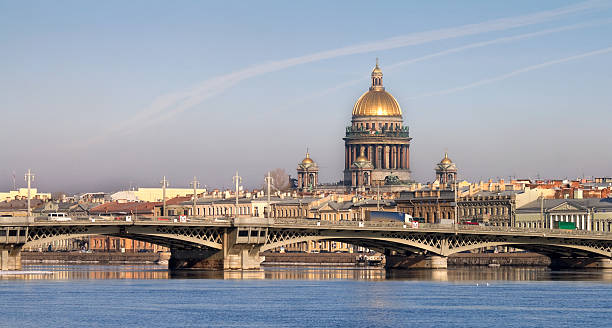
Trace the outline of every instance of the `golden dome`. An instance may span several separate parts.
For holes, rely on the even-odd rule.
[[[315,162],[310,158],[308,151],[306,154],[306,156],[302,161],[301,163],[304,164],[311,164]]]
[[[352,114],[354,116],[401,116],[402,114],[400,106],[394,97],[384,90],[369,90],[358,99],[354,106]]]
[[[368,91],[363,94],[357,101],[354,106],[352,114],[354,116],[402,116],[401,108],[395,98],[384,89],[382,82],[382,72],[378,65],[378,58],[376,65],[372,72],[372,84]]]
[[[452,164],[452,160],[450,158],[449,159],[447,154],[445,151],[445,155],[444,157],[440,163],[441,164]]]

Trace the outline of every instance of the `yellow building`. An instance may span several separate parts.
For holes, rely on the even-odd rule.
[[[163,188],[139,188],[133,191],[128,191],[116,193],[118,198],[118,194],[122,194],[120,198],[123,197],[129,197],[128,201],[135,201],[156,202],[163,201]],[[194,188],[166,188],[166,200],[177,197],[181,197],[193,194]],[[196,194],[202,194],[206,193],[206,189],[196,189]]]
[[[0,192],[0,201],[7,201],[21,199],[27,199],[28,192],[28,188],[19,188],[19,190],[4,192]],[[32,199],[48,200],[51,199],[51,193],[38,193],[37,188],[30,188],[30,194]]]

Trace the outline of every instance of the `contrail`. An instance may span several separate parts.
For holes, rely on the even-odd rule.
[[[497,44],[504,43],[526,39],[554,33],[603,25],[612,23],[612,19],[598,21],[589,23],[574,24],[566,26],[512,36],[499,38],[492,40],[479,42],[449,49],[399,62],[384,67],[385,71],[391,71],[405,65],[411,64],[442,56],[467,50]],[[306,96],[283,106],[285,109],[307,101],[313,98],[324,96],[341,89],[362,83],[370,76],[365,76],[345,82],[329,88]]]
[[[433,92],[411,97],[407,99],[415,99],[439,95],[448,94],[472,88],[507,79],[514,76],[550,66],[580,59],[612,52],[612,47],[606,48],[581,54],[563,58],[525,67],[499,76],[485,79],[465,85],[448,89]]]
[[[110,128],[103,134],[85,141],[82,146],[97,142],[113,133],[124,133],[130,128],[140,128],[158,123],[230,88],[243,80],[295,66],[332,58],[417,45],[442,40],[504,30],[537,24],[553,20],[568,15],[610,5],[601,1],[588,1],[547,11],[489,21],[485,22],[410,34],[373,42],[344,47],[262,64],[209,79],[187,91],[166,94],[154,100],[152,104],[129,119]]]

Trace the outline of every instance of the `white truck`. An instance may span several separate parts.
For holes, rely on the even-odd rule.
[[[72,219],[65,214],[67,213],[49,213],[48,215],[48,219],[52,221],[71,221]]]

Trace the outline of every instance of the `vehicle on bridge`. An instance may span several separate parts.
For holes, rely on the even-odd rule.
[[[413,221],[413,217],[411,215],[400,212],[384,211],[366,211],[365,215],[366,217],[366,221],[379,222],[400,222],[409,223]]]
[[[48,217],[49,220],[54,221],[71,221],[72,219],[65,214],[67,213],[49,213],[47,217]]]

